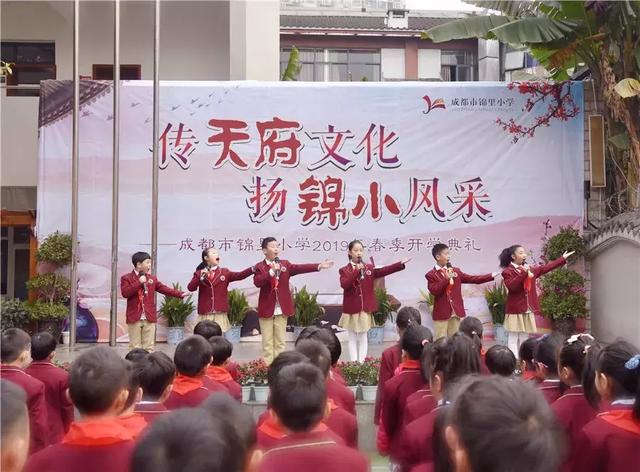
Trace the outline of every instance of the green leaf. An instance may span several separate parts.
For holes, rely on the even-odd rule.
[[[296,81],[300,72],[301,66],[299,59],[299,52],[297,48],[293,46],[290,52],[289,59],[286,67],[281,79],[283,81]]]
[[[564,20],[556,20],[545,17],[536,17],[534,18],[525,18],[509,22],[491,30],[495,37],[501,41],[511,44],[527,44],[546,43],[559,40],[565,38],[574,32],[577,26],[576,22]]]
[[[443,42],[457,39],[476,38],[493,38],[491,30],[510,21],[507,17],[503,16],[490,15],[488,16],[472,16],[455,20],[429,29],[421,35],[422,39],[431,39],[434,43]]]
[[[570,19],[578,19],[582,20],[585,16],[585,2],[582,0],[564,0],[560,2],[560,10],[565,18]]]
[[[620,96],[624,98],[628,98],[640,95],[640,81],[636,79],[630,78],[626,78],[619,81],[616,85],[614,89]]]
[[[609,142],[610,142],[620,150],[628,150],[630,147],[630,141],[627,132],[623,132],[609,138]]]
[[[545,2],[533,2],[529,0],[523,1],[501,0],[463,0],[464,2],[481,8],[485,8],[490,10],[499,11],[508,16],[515,17],[534,15],[539,7],[539,6]]]

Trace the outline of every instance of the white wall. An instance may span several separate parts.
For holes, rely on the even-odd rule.
[[[383,80],[394,79],[405,79],[405,49],[403,48],[396,49],[388,48],[383,48],[381,51],[381,71]]]
[[[418,49],[418,79],[440,79],[441,75],[441,50],[437,49]]]

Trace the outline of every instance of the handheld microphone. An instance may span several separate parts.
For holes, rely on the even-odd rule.
[[[362,281],[365,277],[365,272],[364,267],[360,269],[360,278]],[[360,264],[362,263],[362,259],[363,258],[359,257],[358,262]]]
[[[275,271],[275,275],[277,280],[279,280],[281,270],[279,269]],[[274,263],[279,264],[280,262],[279,257],[276,256],[274,259]]]
[[[200,281],[204,281],[208,274],[208,267],[204,267],[202,270],[201,268]]]
[[[449,262],[447,262],[446,267],[448,271],[449,277],[449,278],[453,278],[454,274],[451,269],[452,269],[452,264]]]
[[[148,292],[148,290],[146,282],[144,283],[143,284],[144,296],[146,296]],[[144,272],[139,272],[139,277],[141,277],[146,276]]]

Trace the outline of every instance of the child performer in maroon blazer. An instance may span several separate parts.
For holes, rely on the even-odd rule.
[[[150,274],[152,261],[150,255],[145,252],[136,252],[132,257],[132,263],[135,269],[121,277],[121,294],[127,301],[126,319],[129,336],[129,349],[142,348],[150,352],[154,349],[157,314],[155,298],[156,291],[166,296],[181,298],[187,294],[169,287],[159,282],[155,276]]]
[[[133,369],[142,390],[142,399],[136,405],[134,411],[141,414],[149,425],[168,410],[164,404],[170,394],[172,386],[176,373],[175,365],[171,359],[163,352],[154,352],[134,364]]]
[[[617,341],[600,350],[589,349],[587,370],[584,374],[585,391],[595,407],[599,402],[601,406],[599,414],[583,428],[577,441],[578,457],[572,470],[583,472],[607,472],[635,470],[640,462],[640,348],[624,341]],[[595,392],[590,390],[593,385]]]
[[[365,472],[369,470],[369,464],[367,458],[357,451],[339,443],[333,436],[316,429],[320,424],[326,411],[327,401],[324,376],[318,368],[308,363],[299,363],[282,368],[270,389],[270,404],[277,420],[288,432],[277,448],[266,451],[258,468],[259,472],[277,472],[299,470],[310,472]]]
[[[590,405],[585,396],[582,384],[582,378],[588,351],[592,348],[597,349],[597,344],[592,336],[588,334],[575,334],[565,341],[560,352],[557,369],[560,379],[568,388],[561,397],[550,405],[567,434],[570,449],[568,459],[562,469],[566,472],[571,472],[574,463],[581,452],[577,448],[577,438],[583,427],[596,416],[597,411]]]
[[[505,308],[505,318],[504,325],[508,338],[508,347],[517,355],[520,344],[532,333],[536,333],[537,329],[534,315],[541,315],[536,287],[536,280],[543,275],[565,264],[574,251],[566,252],[559,258],[546,264],[531,267],[526,263],[527,253],[521,245],[516,244],[504,249],[499,256],[500,266],[503,270],[502,274],[503,280],[508,292]]]
[[[234,272],[226,268],[219,266],[220,258],[218,251],[214,248],[209,248],[202,251],[202,262],[197,266],[192,279],[187,286],[188,290],[192,292],[198,289],[198,321],[207,320],[215,321],[221,328],[224,334],[229,328],[229,322],[227,314],[228,308],[228,287],[231,282],[242,280],[253,274],[253,266],[239,272]]]
[[[536,369],[536,375],[539,381],[537,387],[541,392],[550,405],[561,396],[564,387],[558,376],[558,356],[563,343],[562,335],[555,333],[543,335],[539,340],[534,350],[534,361]]]
[[[47,409],[44,383],[27,374],[24,369],[31,363],[30,348],[31,339],[27,333],[17,328],[10,328],[3,331],[1,339],[1,355],[0,378],[12,382],[22,388],[27,396],[27,406],[29,414],[30,432],[30,454],[47,447],[49,439]]]
[[[326,260],[321,263],[305,264],[294,264],[286,260],[279,260],[280,245],[274,237],[267,237],[262,240],[261,248],[265,256],[265,260],[255,265],[254,285],[260,289],[258,304],[258,312],[260,328],[262,337],[263,357],[269,365],[277,355],[284,350],[287,318],[294,314],[294,305],[289,283],[290,277],[301,274],[319,271],[333,267],[333,261]]]
[[[458,331],[460,320],[466,315],[462,295],[462,283],[483,284],[494,279],[498,272],[476,276],[468,275],[456,267],[452,267],[450,263],[450,251],[447,245],[439,243],[433,246],[432,254],[436,262],[435,267],[428,271],[425,275],[428,290],[434,297],[434,303],[432,311],[434,326],[434,338],[437,339],[444,336],[450,336]]]
[[[68,383],[68,372],[52,363],[57,345],[53,335],[47,332],[41,332],[33,335],[31,339],[31,354],[33,361],[25,371],[30,375],[43,383],[45,387],[45,399],[47,407],[47,415],[49,430],[49,444],[56,444],[60,442],[69,428],[74,418],[74,408],[67,395]]]
[[[97,472],[128,470],[131,453],[134,445],[133,433],[119,422],[118,416],[123,410],[129,395],[129,375],[126,362],[115,351],[105,346],[98,346],[83,352],[71,365],[69,376],[69,394],[72,402],[79,411],[82,418],[78,421],[74,421],[60,444],[51,446],[31,456],[27,463],[26,472],[82,472],[86,471]]]
[[[376,278],[381,278],[404,269],[410,258],[404,258],[399,262],[378,269],[372,264],[367,264],[362,261],[364,246],[362,242],[358,240],[349,242],[348,251],[349,263],[340,269],[340,284],[343,290],[343,313],[338,324],[348,332],[348,346],[351,360],[363,362],[367,355],[368,345],[367,333],[373,324],[372,319],[372,313],[376,311],[378,307],[374,289],[374,282]]]
[[[24,390],[14,383],[7,380],[0,380],[0,404],[1,424],[0,433],[1,437],[0,446],[0,469],[4,472],[22,472],[28,455],[29,445],[29,418],[26,403],[26,394]]]

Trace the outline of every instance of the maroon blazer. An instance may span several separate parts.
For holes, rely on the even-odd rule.
[[[619,407],[613,406],[607,408],[607,411],[601,413],[583,428],[577,440],[579,454],[573,470],[577,472],[606,472],[629,471],[634,470],[632,464],[640,465],[640,434],[622,428],[601,418],[605,413],[620,410],[630,410],[631,406]]]
[[[393,377],[395,370],[401,362],[402,352],[400,344],[398,343],[386,349],[382,352],[379,373],[374,412],[374,424],[378,425],[379,423],[380,413],[384,386],[387,380]]]
[[[358,450],[358,426],[356,416],[348,412],[338,405],[331,402],[331,411],[328,418],[324,422],[328,427],[332,431],[343,440],[345,445],[354,449]]]
[[[166,296],[181,298],[183,294],[179,291],[165,285],[158,281],[154,275],[146,274],[147,281],[146,285],[148,294],[144,295],[144,288],[142,283],[140,283],[138,274],[133,270],[121,277],[121,293],[123,297],[127,299],[126,321],[129,325],[140,320],[143,310],[146,318],[150,322],[157,322],[157,311],[155,301],[155,293],[156,291]]]
[[[242,387],[235,380],[231,379],[232,380],[220,382],[226,389],[229,394],[235,399],[241,402],[242,400]]]
[[[169,411],[165,405],[159,402],[146,401],[142,401],[135,405],[134,412],[139,413],[146,420],[148,424],[151,424],[157,419]]]
[[[404,424],[406,425],[427,414],[436,407],[437,403],[429,390],[423,390],[425,389],[415,392],[421,396],[416,398],[414,394],[407,399],[407,403],[405,407]]]
[[[529,290],[525,290],[525,282],[528,277],[527,272],[523,269],[514,267],[512,263],[502,271],[502,275],[504,283],[508,290],[507,300],[505,306],[505,314],[520,314],[525,313],[530,309],[535,315],[541,315],[536,287],[536,280],[541,276],[549,272],[554,269],[566,264],[566,260],[562,257],[557,259],[546,264],[531,267],[530,269],[534,276],[531,280]]]
[[[278,472],[303,470],[307,472],[369,472],[369,461],[363,454],[351,448],[341,444],[326,432],[316,432],[314,433],[298,433],[292,434],[282,439],[276,448],[266,451],[258,468],[258,472]]]
[[[413,393],[421,388],[424,383],[420,373],[419,369],[408,368],[403,370],[386,382],[383,393],[381,415],[382,425],[389,440],[389,451],[391,458],[397,461],[401,456],[402,443],[401,442],[401,429],[404,422],[405,407],[407,398]]]
[[[566,431],[569,441],[570,453],[563,469],[568,472],[572,470],[572,465],[581,453],[578,449],[577,441],[580,432],[585,425],[596,417],[596,411],[586,400],[582,386],[576,386],[568,389],[561,397],[551,404],[551,407],[559,421]]]
[[[45,387],[45,400],[47,408],[47,415],[49,430],[49,444],[56,444],[60,442],[74,419],[74,408],[66,393],[68,386],[68,374],[64,369],[60,368],[49,362],[41,361],[34,361],[25,371],[33,377],[41,381]]]
[[[167,399],[164,403],[165,407],[169,410],[173,410],[186,407],[198,407],[207,399],[212,392],[203,386],[184,394],[180,394],[174,391],[172,391]]]
[[[29,452],[32,454],[46,447],[49,443],[50,432],[48,427],[47,406],[45,396],[45,386],[41,381],[34,378],[18,367],[1,365],[0,368],[0,378],[6,380],[10,381],[22,388],[25,392],[27,397],[27,407],[29,415],[30,431],[30,445]]]
[[[331,370],[331,375],[334,380],[343,385],[346,386],[346,382],[344,378],[338,368],[332,365]]]
[[[489,274],[475,276],[466,274],[456,267],[452,268],[456,275],[453,279],[454,283],[449,290],[446,289],[450,286],[449,277],[440,270],[436,271],[435,267],[425,274],[427,281],[427,287],[429,291],[434,297],[434,303],[432,311],[432,317],[434,321],[443,321],[447,320],[454,314],[461,318],[466,315],[462,295],[462,283],[477,284],[481,284],[489,282],[493,280],[493,276]]]
[[[327,378],[326,383],[326,390],[327,398],[331,399],[334,403],[353,415],[356,416],[355,401],[355,396],[351,390],[336,380],[331,378]]]
[[[402,270],[406,267],[399,262],[379,268],[375,268],[374,264],[365,264],[363,280],[359,271],[350,263],[339,269],[340,280],[340,284],[343,289],[343,303],[342,312],[348,314],[356,314],[362,311],[370,313],[375,312],[378,308],[377,300],[375,295],[374,286],[375,279],[383,277]]]
[[[130,460],[135,444],[133,440],[127,440],[108,445],[92,446],[86,446],[63,444],[53,445],[31,456],[27,462],[25,472],[103,472],[128,471]]]
[[[405,426],[401,435],[401,454],[398,461],[403,464],[405,470],[422,463],[428,463],[434,460],[432,441],[434,425],[439,411],[441,407],[437,406],[427,414],[422,416]]]
[[[293,299],[289,284],[290,277],[301,274],[319,271],[319,264],[293,264],[286,260],[280,260],[281,270],[279,278],[270,275],[270,267],[264,260],[255,265],[254,280],[254,285],[259,288],[258,315],[261,318],[268,318],[273,316],[276,304],[278,302],[284,316],[292,316],[294,313],[294,308]]]
[[[201,270],[195,271],[193,277],[187,287],[189,291],[193,292],[198,288],[198,304],[197,308],[198,314],[203,315],[213,312],[219,312],[226,313],[228,310],[228,285],[232,282],[242,280],[253,274],[253,267],[250,267],[240,272],[234,272],[226,268],[219,267],[212,273],[211,280],[208,276],[201,280]]]
[[[561,382],[558,380],[545,380],[537,385],[537,387],[550,405],[560,398],[562,394],[561,389]]]

